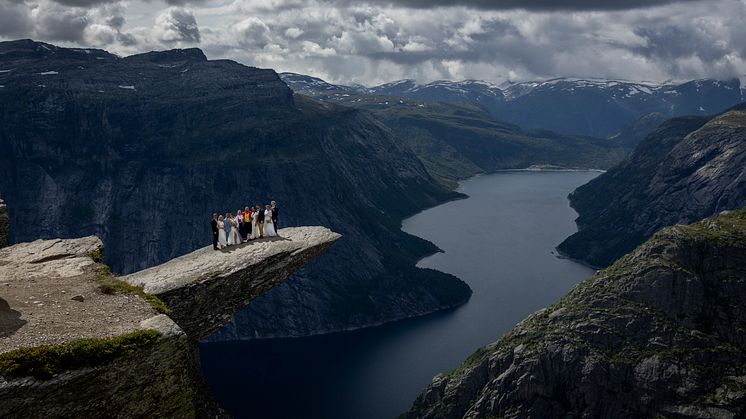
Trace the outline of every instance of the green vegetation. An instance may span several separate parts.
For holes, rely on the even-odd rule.
[[[100,366],[121,356],[131,354],[137,350],[157,343],[163,337],[160,332],[152,330],[139,330],[129,334],[106,339],[82,339],[59,345],[49,345],[30,348],[23,348],[0,354],[0,375],[9,378],[32,376],[39,379],[48,379],[59,373],[78,368]]]
[[[95,262],[98,263],[103,263],[103,248],[92,251],[90,254],[91,259]]]
[[[546,131],[534,130],[524,130],[517,126],[497,121],[481,109],[465,104],[425,103],[418,100],[394,97],[363,97],[351,95],[343,104],[372,112],[404,142],[413,150],[431,176],[447,187],[454,187],[458,181],[478,173],[488,173],[504,169],[524,168],[534,165],[549,165],[572,168],[608,168],[620,161],[626,156],[627,151],[611,142],[576,136],[564,136]]]
[[[157,312],[169,315],[172,311],[167,307],[165,303],[155,296],[144,292],[143,288],[134,286],[124,281],[117,279],[111,272],[109,266],[103,263],[103,248],[92,251],[89,255],[94,262],[101,264],[97,269],[96,280],[102,293],[110,295],[119,293],[126,294],[135,294],[141,297],[149,303]]]
[[[448,373],[449,378],[454,379],[460,378],[462,376],[469,370],[483,362],[485,358],[489,356],[492,352],[488,346],[480,348],[467,358],[460,366]]]
[[[170,315],[171,311],[164,302],[157,297],[147,293],[140,287],[135,286],[116,278],[111,272],[108,266],[102,265],[96,275],[96,281],[98,282],[101,292],[105,294],[115,294],[119,293],[128,294],[135,294],[141,297],[145,300],[158,312],[163,314]]]
[[[699,222],[685,226],[678,226],[674,227],[678,231],[692,238],[699,238],[725,245],[730,246],[746,247],[746,207],[735,211],[731,211],[721,215],[703,220]]]

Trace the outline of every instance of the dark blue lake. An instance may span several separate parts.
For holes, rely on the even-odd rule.
[[[394,418],[405,410],[436,374],[452,369],[479,347],[494,341],[531,313],[556,301],[581,280],[591,275],[593,271],[574,262],[556,257],[553,248],[576,229],[573,221],[576,215],[565,198],[572,190],[597,176],[597,172],[542,172],[512,171],[474,178],[463,183],[461,190],[471,198],[445,204],[412,217],[402,224],[405,231],[432,241],[444,251],[421,261],[420,265],[454,274],[468,283],[474,292],[469,302],[457,309],[420,318],[363,330],[306,338],[226,342],[203,344],[201,348],[204,374],[219,403],[237,418],[378,419]]]

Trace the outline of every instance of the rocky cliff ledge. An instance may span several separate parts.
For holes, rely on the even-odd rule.
[[[237,310],[245,306],[252,300],[285,280],[289,275],[321,254],[341,236],[323,227],[282,228],[279,237],[253,242],[216,252],[210,246],[151,268],[121,278],[128,283],[143,288],[145,292],[157,296],[171,309],[171,316],[188,335],[200,339],[208,336],[232,319]]]
[[[664,229],[631,253],[576,287],[559,302],[530,316],[500,340],[477,351],[461,367],[446,375],[438,375],[403,418],[552,418],[561,417],[594,418],[660,417],[673,418],[746,418],[746,240],[746,210],[738,210],[686,226],[680,225]]]
[[[2,199],[0,199],[0,248],[6,247],[9,242],[8,232],[9,234],[9,219],[6,205]]]
[[[0,249],[0,418],[51,417],[208,417],[225,416],[207,392],[200,372],[197,340],[231,319],[234,312],[257,296],[285,280],[292,272],[322,253],[341,236],[325,228],[304,227],[281,230],[282,238],[262,240],[216,252],[209,247],[122,279],[114,277],[101,262],[102,242],[96,237],[61,240],[39,240]]]

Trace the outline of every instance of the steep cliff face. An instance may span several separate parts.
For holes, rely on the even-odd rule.
[[[645,115],[624,126],[616,133],[609,137],[609,140],[626,148],[632,150],[654,130],[668,119],[663,113],[656,112]]]
[[[662,227],[680,223],[688,223],[730,209],[738,208],[746,204],[746,105],[741,105],[713,118],[690,117],[674,119],[663,124],[642,141],[632,155],[614,168],[573,192],[570,196],[571,204],[579,214],[577,221],[579,231],[560,244],[558,248],[562,253],[596,266],[606,266],[644,241]]]
[[[231,333],[245,335],[296,335],[344,329],[425,313],[464,302],[471,292],[465,284],[450,275],[414,268],[415,261],[436,248],[399,230],[400,219],[427,207],[458,196],[435,183],[415,156],[382,125],[367,114],[305,99],[298,100],[273,71],[250,68],[228,60],[208,61],[199,50],[175,50],[119,58],[103,51],[66,49],[30,41],[0,42],[0,67],[11,70],[0,74],[0,121],[0,191],[10,204],[12,243],[43,237],[74,237],[97,234],[107,247],[106,260],[116,272],[128,273],[158,264],[210,243],[209,218],[213,212],[224,212],[276,198],[282,210],[281,225],[325,225],[343,234],[343,244],[332,249],[319,263],[298,273],[297,280],[279,287],[255,302]]]
[[[480,349],[454,372],[437,376],[404,417],[411,418],[540,418],[563,417],[616,418],[638,417],[715,418],[737,418],[746,416],[746,304],[746,208],[690,225],[666,228],[632,253],[577,286],[559,302],[530,316],[497,342]]]
[[[9,243],[8,239],[9,229],[9,220],[7,210],[7,206],[1,198],[0,200],[0,248],[6,247]]]

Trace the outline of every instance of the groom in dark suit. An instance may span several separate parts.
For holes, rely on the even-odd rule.
[[[213,238],[213,246],[214,250],[218,250],[218,238],[219,234],[218,225],[218,215],[213,213],[213,217],[211,221],[211,226]]]
[[[265,215],[265,211],[260,205],[256,205],[256,208],[258,212],[256,224],[259,234],[259,238],[263,238],[264,226]]]
[[[271,202],[272,216],[272,222],[274,226],[275,230],[279,237],[279,226],[278,222],[279,216],[279,209],[277,205],[276,201],[272,200]]]

